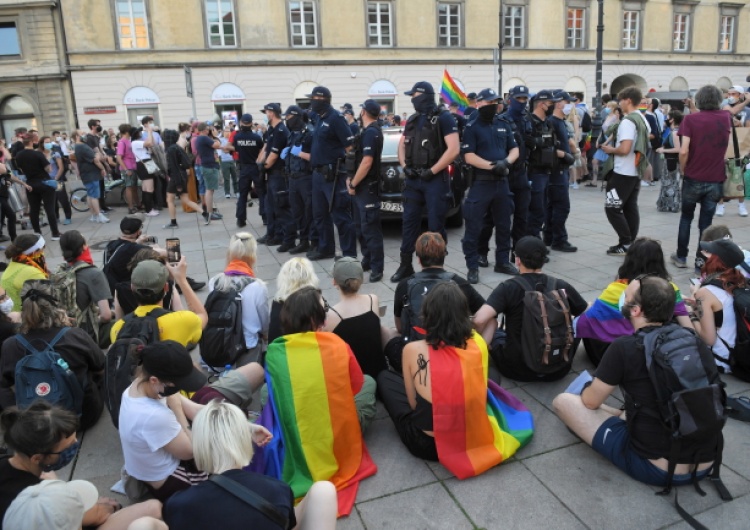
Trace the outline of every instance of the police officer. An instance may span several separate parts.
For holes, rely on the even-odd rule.
[[[238,153],[240,167],[238,185],[239,183],[239,194],[236,207],[236,223],[239,228],[246,226],[248,198],[250,192],[251,184],[259,179],[259,171],[256,163],[264,145],[262,138],[253,131],[253,116],[247,113],[241,116],[239,130],[234,136],[232,144],[228,147],[228,151],[234,151]]]
[[[496,119],[496,114],[499,96],[494,90],[488,88],[481,91],[477,96],[477,118],[467,124],[461,149],[466,163],[474,168],[474,179],[465,201],[463,210],[466,223],[462,246],[468,270],[467,280],[474,285],[479,282],[478,266],[479,258],[478,245],[485,215],[490,211],[496,232],[496,256],[495,272],[513,275],[519,274],[517,268],[510,262],[511,246],[511,218],[513,214],[513,202],[508,180],[509,169],[518,158],[519,152],[511,126],[504,120]]]
[[[448,106],[449,110],[456,121],[458,128],[459,136],[460,141],[463,136],[463,131],[467,123],[467,119],[459,113],[459,105],[455,102],[451,102]]]
[[[476,102],[477,94],[474,92],[470,92],[467,96],[468,101],[469,105],[464,111],[464,117],[466,118],[467,122],[471,120],[474,115],[477,111],[476,106]]]
[[[312,196],[313,219],[319,238],[318,248],[307,252],[308,259],[315,260],[334,258],[335,246],[333,224],[338,228],[340,246],[344,256],[356,257],[356,238],[351,211],[351,198],[346,189],[346,171],[344,165],[345,152],[352,142],[351,130],[342,115],[331,106],[331,91],[326,87],[318,86],[307,96],[311,98],[311,111],[317,115],[314,128],[310,156],[310,161],[313,171]]]
[[[429,232],[439,232],[447,240],[444,225],[452,193],[447,169],[460,153],[460,146],[457,124],[448,110],[438,107],[432,85],[424,80],[416,83],[410,91],[404,93],[411,97],[415,113],[408,119],[398,146],[398,157],[406,178],[403,194],[404,210],[402,216],[402,241],[400,251],[400,265],[390,281],[397,282],[414,274],[412,261],[416,240],[421,231],[422,210],[426,207]]]
[[[351,133],[354,138],[359,132],[359,126],[357,122],[354,117],[354,112],[352,108],[347,108],[342,113],[348,124],[351,130]],[[348,103],[344,105],[349,105]]]
[[[300,239],[300,244],[290,250],[290,254],[298,254],[309,251],[312,247],[317,246],[317,235],[312,229],[312,171],[309,163],[312,139],[312,135],[307,125],[307,115],[299,106],[291,105],[286,111],[285,116],[287,128],[291,131],[285,159],[285,168],[289,181],[289,195],[291,210]]]
[[[381,169],[380,165],[383,146],[383,134],[378,122],[381,106],[372,99],[368,99],[361,105],[362,109],[360,116],[363,128],[355,140],[352,152],[347,155],[347,160],[354,163],[347,166],[348,177],[347,182],[349,193],[353,197],[354,209],[354,221],[363,256],[362,265],[364,270],[371,270],[369,281],[373,284],[383,279],[384,259],[383,235],[380,220],[379,181]]]

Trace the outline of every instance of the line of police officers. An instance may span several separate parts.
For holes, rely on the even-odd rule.
[[[391,281],[397,282],[414,274],[412,256],[425,212],[429,231],[441,233],[447,241],[445,229],[446,215],[454,200],[449,169],[463,153],[469,190],[462,210],[466,223],[462,245],[471,284],[479,281],[478,267],[488,267],[487,250],[491,232],[495,229],[495,272],[519,274],[511,259],[512,243],[526,235],[541,237],[555,250],[570,252],[578,250],[568,242],[564,224],[570,211],[567,168],[573,163],[563,109],[572,98],[564,91],[540,91],[531,100],[531,112],[526,111],[530,95],[526,86],[512,87],[508,111],[498,115],[501,98],[490,88],[476,95],[476,109],[469,112],[460,140],[457,119],[437,101],[432,84],[422,81],[404,94],[411,96],[414,112],[407,121],[398,148],[398,158],[404,174],[401,262]],[[354,109],[348,103],[341,113],[332,107],[330,89],[320,86],[312,90],[310,114],[295,105],[288,107],[282,120],[280,103],[269,103],[263,108],[269,124],[265,140],[251,130],[252,115],[243,114],[233,144],[240,161],[240,191],[236,215],[238,227],[245,226],[247,198],[251,183],[255,184],[267,233],[257,242],[279,246],[278,252],[304,253],[311,261],[335,257],[334,224],[339,232],[339,245],[344,256],[357,257],[357,240],[361,248],[363,269],[371,271],[370,283],[382,280],[384,265],[383,238],[380,219],[379,183],[383,136],[379,121],[381,106],[372,99],[360,104],[359,126],[352,118]]]

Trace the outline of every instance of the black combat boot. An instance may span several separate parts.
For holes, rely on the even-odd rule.
[[[411,253],[401,253],[401,262],[396,272],[390,279],[391,282],[398,282],[402,280],[410,277],[416,274],[412,265],[412,257]]]

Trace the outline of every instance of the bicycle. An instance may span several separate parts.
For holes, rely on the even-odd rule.
[[[79,212],[85,212],[89,211],[89,207],[87,203],[87,193],[85,187],[78,187],[70,192],[70,202],[73,209]],[[117,188],[122,188],[119,194],[119,204],[128,204],[125,195],[126,190],[122,179],[105,180],[105,197],[107,199],[112,191],[116,192]],[[140,181],[138,184],[138,203],[140,203],[141,198],[140,185]]]

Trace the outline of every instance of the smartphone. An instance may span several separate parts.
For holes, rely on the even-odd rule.
[[[181,259],[180,241],[179,238],[166,238],[167,261],[170,263],[178,263]]]
[[[146,244],[156,244],[158,243],[158,239],[157,236],[148,236],[143,239],[143,243]]]

